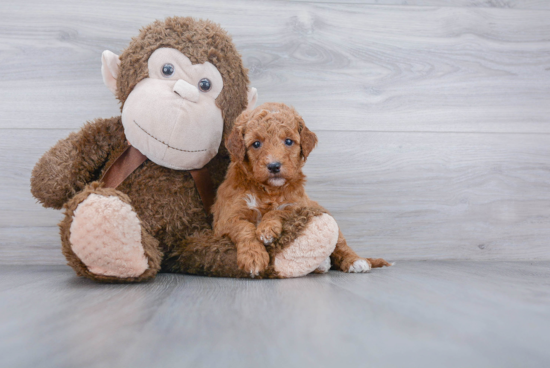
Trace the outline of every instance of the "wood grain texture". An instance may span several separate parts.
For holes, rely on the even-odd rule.
[[[440,7],[464,7],[487,8],[522,9],[539,9],[550,10],[550,3],[545,0],[347,0],[340,2],[336,0],[288,0],[291,1],[313,3],[337,3],[375,5],[419,6]]]
[[[68,267],[0,266],[0,367],[192,367],[420,367],[424,368],[439,367],[547,367],[550,357],[547,347],[550,343],[550,262],[427,262],[402,262],[391,268],[375,270],[370,274],[345,274],[336,272],[288,280],[233,280],[162,274],[152,282],[138,285],[100,285],[76,277]]]
[[[1,263],[64,264],[56,243],[59,212],[41,208],[29,194],[29,176],[35,161],[54,143],[92,118],[119,115],[119,105],[103,84],[100,75],[100,53],[107,48],[120,53],[140,27],[157,18],[173,15],[207,17],[222,24],[233,36],[260,95],[260,101],[282,101],[295,106],[321,140],[306,167],[309,194],[332,211],[353,247],[361,254],[400,259],[481,259],[485,260],[550,259],[548,207],[549,203],[550,77],[550,14],[539,1],[407,1],[403,3],[364,1],[358,4],[264,1],[167,1],[75,2],[56,0],[46,4],[33,1],[3,1],[0,5],[0,197]]]
[[[546,135],[518,134],[440,133],[414,133],[323,131],[318,134],[320,142],[309,158],[305,168],[308,179],[307,189],[310,196],[328,208],[338,221],[351,246],[362,256],[386,257],[394,260],[411,259],[529,260],[550,258],[548,243],[550,236],[550,180],[547,161],[550,156],[550,146]],[[42,208],[30,195],[27,185],[33,163],[52,143],[70,132],[60,130],[5,130],[0,143],[9,148],[27,142],[31,148],[20,154],[7,166],[0,169],[4,174],[0,182],[0,219],[6,228],[3,249],[0,253],[0,263],[23,262],[27,251],[29,263],[64,263],[57,250],[51,254],[52,249],[59,248],[57,224],[62,217],[59,211]]]
[[[158,7],[155,3],[95,2],[78,3],[55,0],[46,18],[40,8],[18,3],[2,3],[2,26],[0,34],[4,58],[0,69],[1,107],[0,128],[78,128],[85,119],[118,114],[117,104],[100,80],[100,54],[105,48],[120,52],[140,27],[155,19],[175,14],[209,18],[222,24],[233,36],[250,70],[253,83],[260,92],[260,101],[284,101],[294,106],[319,129],[408,131],[550,132],[548,118],[550,107],[545,102],[550,90],[550,23],[546,11],[485,8],[448,8],[267,2],[167,2]]]

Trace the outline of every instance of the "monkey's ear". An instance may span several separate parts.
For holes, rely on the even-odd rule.
[[[226,147],[232,157],[232,161],[236,162],[240,162],[244,161],[245,154],[246,150],[244,139],[241,129],[238,127],[234,127],[230,134],[226,140]]]
[[[102,54],[102,65],[101,70],[104,82],[111,92],[116,96],[116,82],[118,74],[120,63],[119,56],[108,50],[105,50]]]
[[[257,89],[253,87],[249,87],[248,92],[248,101],[247,110],[251,110],[254,108],[257,101],[258,97]]]
[[[316,134],[309,130],[306,126],[304,121],[300,117],[299,126],[301,127],[300,134],[300,143],[301,147],[302,155],[305,161],[311,152],[315,147],[317,143],[317,138]]]

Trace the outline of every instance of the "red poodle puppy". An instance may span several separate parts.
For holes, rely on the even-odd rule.
[[[281,234],[286,213],[300,207],[318,209],[326,213],[327,211],[307,196],[304,186],[305,178],[302,168],[308,156],[317,143],[317,136],[307,128],[302,118],[293,108],[280,103],[266,103],[250,111],[246,111],[238,118],[226,144],[232,160],[225,180],[218,189],[216,202],[213,207],[214,221],[214,230],[218,236],[227,236],[236,244],[238,267],[254,276],[268,268],[270,260],[266,247],[270,246]],[[368,272],[371,268],[391,265],[383,259],[367,259],[359,257],[347,244],[340,230],[335,249],[331,255],[319,268],[316,272],[325,272],[332,268],[347,272]]]

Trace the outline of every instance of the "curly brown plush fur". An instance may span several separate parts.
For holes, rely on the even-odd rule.
[[[60,141],[40,159],[33,170],[31,180],[31,193],[46,207],[65,208],[65,218],[60,224],[63,253],[78,275],[102,282],[136,282],[153,278],[158,270],[232,277],[249,277],[236,268],[236,252],[231,242],[213,236],[200,197],[189,172],[174,170],[147,161],[137,169],[116,189],[105,189],[99,180],[110,166],[128,146],[120,116],[107,119],[98,119],[85,124],[81,130]],[[224,88],[215,101],[222,111],[224,122],[224,137],[231,129],[235,118],[246,108],[248,77],[240,56],[227,33],[217,25],[209,21],[174,17],[146,26],[122,54],[117,85],[117,96],[122,105],[137,83],[148,76],[147,59],[159,47],[172,47],[182,52],[194,63],[210,62],[216,66],[223,79]],[[148,270],[136,277],[122,277],[93,273],[73,251],[70,239],[73,218],[78,205],[92,195],[115,197],[129,205],[136,214],[141,228],[141,244],[148,262]],[[223,143],[219,152],[207,165],[215,187],[221,184],[230,161]],[[288,220],[286,244],[281,241],[277,249],[282,249],[299,234],[301,229],[315,214],[297,213]],[[278,277],[272,267],[260,277]]]
[[[100,177],[100,172],[108,160],[116,157],[119,150],[126,145],[120,117],[107,119],[99,119],[85,124],[79,132],[72,133],[65,139],[60,141],[45,154],[40,159],[33,169],[31,177],[31,194],[45,206],[60,210],[66,202],[76,194],[84,189],[86,185]]]

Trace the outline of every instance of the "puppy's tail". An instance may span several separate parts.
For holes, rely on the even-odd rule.
[[[370,263],[372,268],[378,268],[385,267],[383,266],[389,267],[393,265],[393,263],[390,263],[385,260],[381,258],[376,259],[372,258],[367,258],[367,259]]]

